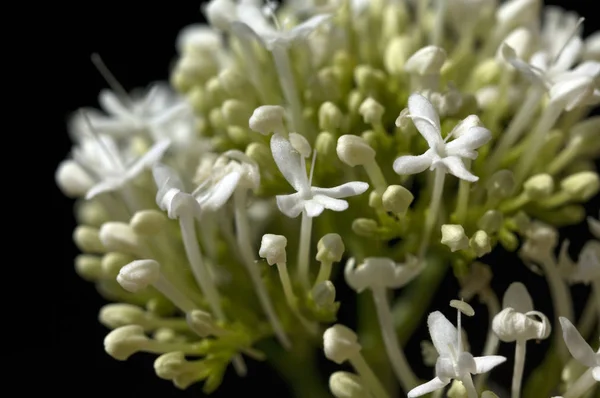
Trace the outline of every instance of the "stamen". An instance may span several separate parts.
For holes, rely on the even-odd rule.
[[[110,88],[117,94],[124,103],[128,104],[132,103],[127,92],[124,88],[110,71],[99,55],[100,54],[94,53],[91,56],[91,60],[94,65],[97,69],[100,74],[105,80]]]
[[[105,154],[114,164],[115,168],[121,171],[124,171],[125,167],[119,155],[110,150],[110,149],[101,139],[99,134],[93,125],[86,111],[80,109],[79,113],[80,112],[86,124],[90,131],[92,138],[95,140],[99,147]]]
[[[576,36],[581,26],[585,20],[585,18],[581,17],[578,21],[571,33],[567,38],[560,49],[555,56],[553,60],[552,64],[556,63],[568,45],[571,40]]]
[[[314,171],[316,160],[317,155],[317,151],[315,150],[313,150],[313,155],[310,169],[309,174],[309,186],[312,186],[312,182]]]

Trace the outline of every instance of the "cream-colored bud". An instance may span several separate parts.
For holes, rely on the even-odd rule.
[[[405,71],[418,75],[432,75],[439,74],[446,60],[447,56],[446,52],[443,48],[431,45],[422,48],[413,54],[407,61],[404,66]]]
[[[500,211],[496,210],[489,210],[477,221],[477,227],[482,230],[489,234],[493,234],[497,232],[502,226],[504,220],[503,215]]]
[[[160,266],[158,262],[148,259],[136,260],[128,264],[121,269],[117,278],[117,282],[126,290],[134,293],[145,288],[149,285],[151,285],[157,282],[160,276]]]
[[[245,152],[247,156],[256,162],[260,165],[264,165],[267,158],[272,160],[272,156],[270,150],[268,146],[262,143],[253,142],[248,145]]]
[[[520,59],[526,59],[530,54],[533,44],[533,37],[531,32],[529,29],[519,28],[513,31],[506,37],[501,46],[500,46],[496,55],[498,62],[506,62],[505,55],[508,50],[510,53],[510,49],[514,51],[513,55]],[[511,48],[507,49],[506,46]]]
[[[266,259],[268,264],[271,265],[279,263],[286,263],[287,261],[286,251],[287,239],[285,236],[281,235],[269,234],[265,234],[262,238],[260,247],[259,252],[259,256]]]
[[[221,71],[218,76],[219,81],[222,87],[227,93],[233,97],[240,98],[246,98],[249,93],[253,91],[253,88],[247,79],[243,75],[232,69],[228,68]]]
[[[385,211],[390,212],[401,215],[405,214],[414,199],[413,194],[409,190],[402,186],[398,185],[389,185],[386,189],[382,197],[382,204]]]
[[[166,227],[167,218],[163,212],[152,209],[137,211],[130,221],[130,225],[134,233],[143,236],[148,236],[155,235],[162,231]]]
[[[152,333],[152,339],[158,342],[169,343],[178,342],[182,342],[182,335],[178,334],[175,330],[167,327],[161,327],[156,329]]]
[[[382,208],[382,197],[377,191],[373,191],[369,193],[369,198],[368,203],[371,208],[378,209]]]
[[[75,269],[78,275],[84,279],[90,281],[95,281],[103,277],[103,273],[101,265],[101,261],[98,256],[85,254],[80,254],[75,259]]]
[[[324,351],[326,357],[330,360],[338,364],[340,364],[356,356],[360,353],[362,347],[358,342],[356,333],[344,325],[336,324],[326,330],[323,335]]]
[[[348,95],[347,99],[347,103],[348,109],[352,114],[357,114],[360,106],[366,97],[363,93],[356,89],[353,89]]]
[[[482,230],[478,230],[471,238],[469,242],[469,246],[476,252],[477,257],[481,257],[491,252],[492,249],[491,244],[491,240],[487,233]]]
[[[178,377],[182,372],[187,362],[183,353],[181,352],[171,352],[162,355],[157,358],[154,362],[154,369],[158,377],[162,379],[168,380],[172,380]]]
[[[315,149],[320,157],[326,159],[330,159],[331,156],[335,156],[336,152],[336,138],[330,131],[325,131],[318,134],[315,143]]]
[[[224,118],[223,114],[220,108],[214,108],[209,112],[208,119],[213,128],[217,129],[224,130],[228,127],[227,123]]]
[[[510,221],[514,226],[514,229],[519,232],[523,234],[525,234],[530,226],[531,222],[531,218],[524,212],[523,211],[519,211],[516,215],[511,218]]]
[[[104,253],[106,249],[102,242],[100,238],[99,230],[96,228],[85,226],[80,225],[74,230],[73,237],[74,242],[79,249],[83,252],[88,253]]]
[[[538,0],[511,0],[503,3],[497,7],[496,16],[497,23],[510,29],[511,26],[525,25],[538,17],[542,1]]]
[[[354,78],[357,85],[359,89],[362,93],[366,93],[377,92],[381,88],[387,86],[387,81],[386,76],[384,72],[371,66],[367,65],[357,65],[354,70]]]
[[[442,237],[441,239],[441,243],[449,247],[452,252],[465,249],[469,246],[469,241],[465,233],[464,229],[461,225],[453,224],[444,224],[441,228]]]
[[[458,310],[463,314],[467,316],[471,317],[475,315],[475,311],[474,310],[467,302],[460,300],[451,300],[450,302],[450,306]]]
[[[572,199],[582,202],[586,202],[596,195],[600,189],[600,180],[597,172],[585,171],[571,175],[562,180],[560,184],[562,190],[566,192]]]
[[[72,160],[64,160],[59,165],[55,174],[55,180],[58,186],[63,193],[65,195],[72,198],[76,198],[85,196],[87,192],[94,184],[94,182],[87,172],[77,163]]]
[[[334,132],[342,125],[343,115],[341,111],[338,106],[331,102],[324,102],[319,108],[318,114],[319,126],[320,129],[325,131]]]
[[[137,306],[129,304],[118,303],[116,304],[108,304],[102,307],[99,313],[99,321],[106,327],[113,329],[129,325],[138,325],[145,329],[152,327],[151,317],[141,308]]]
[[[327,280],[315,285],[311,292],[313,300],[318,307],[326,308],[334,304],[336,295],[336,291],[335,287],[331,281]]]
[[[218,328],[216,327],[214,319],[210,313],[200,310],[191,310],[186,316],[187,322],[190,327],[196,334],[202,338],[205,338],[209,336],[214,335],[218,333]]]
[[[329,387],[334,397],[339,398],[368,398],[371,396],[368,390],[364,386],[359,376],[348,372],[340,371],[332,373],[329,379]]]
[[[513,173],[508,170],[499,170],[491,176],[486,184],[486,188],[488,192],[488,197],[496,199],[503,199],[508,197],[512,195],[514,191],[516,184]]]
[[[477,65],[474,69],[472,76],[473,81],[480,87],[488,86],[498,79],[502,70],[501,66],[495,58],[488,58]]]
[[[355,135],[344,135],[338,138],[336,149],[339,159],[346,164],[352,167],[369,163],[374,160],[376,152],[363,138]]]
[[[204,6],[203,11],[206,18],[211,25],[218,30],[227,31],[229,28],[231,20],[236,13],[236,4],[231,0],[211,0]]]
[[[360,236],[367,237],[371,237],[378,232],[379,227],[377,222],[375,220],[366,218],[356,218],[352,223],[352,228],[353,232]]]
[[[145,336],[143,328],[138,325],[129,325],[127,326],[123,326],[113,330],[104,338],[104,347],[106,352],[114,358],[121,361],[127,360],[130,356],[144,348],[150,340]]]
[[[218,106],[220,104],[226,99],[226,95],[222,86],[218,78],[216,76],[211,78],[206,82],[205,87],[205,93],[209,100],[214,106]]]
[[[407,35],[396,37],[389,41],[386,47],[384,55],[384,65],[387,72],[393,75],[400,75],[404,73],[404,65],[413,53],[413,40]]]
[[[102,258],[101,263],[102,271],[105,277],[113,279],[117,277],[122,267],[135,260],[135,258],[128,254],[117,252],[110,252],[105,254]]]
[[[264,135],[268,135],[271,133],[285,134],[286,130],[284,125],[285,111],[283,107],[275,105],[264,105],[255,109],[250,118],[249,119],[249,126],[251,130],[258,132]]]
[[[543,314],[536,311],[532,311],[525,313],[518,312],[511,307],[504,309],[493,318],[492,329],[502,342],[508,342],[530,340],[534,339],[539,340],[547,338],[551,331],[550,323],[547,317]],[[538,317],[539,321],[533,318],[533,316]]]
[[[289,140],[291,145],[299,154],[305,158],[309,157],[312,153],[312,149],[308,141],[303,135],[296,133],[289,133]]]
[[[532,200],[536,201],[544,199],[551,195],[554,190],[554,181],[551,175],[547,174],[539,174],[531,177],[525,181],[523,185],[524,191],[528,197]]]
[[[139,255],[141,252],[140,242],[138,237],[131,226],[122,222],[107,222],[102,225],[99,232],[99,236],[100,240],[106,249],[110,251],[116,251],[135,255]]]
[[[342,259],[345,249],[341,236],[336,233],[330,233],[325,235],[318,241],[317,246],[317,251],[316,260],[320,262],[338,262]]]
[[[382,118],[385,111],[385,109],[381,104],[371,97],[368,97],[363,101],[358,110],[362,117],[364,122],[368,124],[379,124],[382,122]]]
[[[252,114],[252,111],[249,106],[245,103],[239,100],[235,99],[229,99],[224,101],[221,107],[221,111],[224,119],[229,125],[243,127],[247,127],[249,118]]]
[[[110,219],[104,207],[97,201],[91,200],[87,200],[76,205],[76,218],[79,224],[87,225],[98,228],[104,223]]]

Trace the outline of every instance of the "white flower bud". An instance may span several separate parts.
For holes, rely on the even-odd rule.
[[[221,112],[226,123],[230,126],[234,126],[245,127],[247,124],[252,111],[247,104],[239,100],[235,99],[227,99],[221,106]]]
[[[521,313],[510,307],[504,309],[494,317],[492,324],[492,329],[501,341],[508,342],[530,340],[534,339],[539,340],[547,338],[551,331],[550,323],[547,317],[542,313],[535,311],[530,311],[526,313]],[[540,321],[532,319],[531,316],[535,316],[539,317]]]
[[[489,210],[478,220],[477,225],[478,228],[485,231],[489,234],[496,233],[502,227],[503,221],[503,215],[500,211],[496,210]]]
[[[100,230],[99,235],[100,240],[107,250],[127,253],[135,255],[139,255],[141,251],[138,237],[133,230],[130,225],[122,222],[108,222],[103,224]]]
[[[109,252],[104,255],[101,261],[101,265],[103,274],[108,278],[116,278],[122,267],[135,260],[135,258],[128,254],[117,252]]]
[[[172,352],[161,355],[154,362],[154,369],[158,377],[162,379],[168,380],[172,380],[180,375],[187,362],[183,353],[181,352]]]
[[[488,58],[477,65],[474,69],[472,73],[473,79],[478,85],[477,87],[482,87],[491,85],[500,75],[502,71],[501,66],[495,58]]]
[[[101,265],[101,261],[99,257],[92,255],[83,254],[77,256],[75,260],[75,269],[78,275],[84,279],[90,281],[95,281],[103,277],[103,273]]]
[[[192,24],[182,28],[176,39],[176,47],[179,54],[182,55],[185,53],[204,54],[208,55],[217,51],[222,47],[222,40],[221,36],[218,32],[204,24]]]
[[[551,175],[547,174],[539,174],[531,177],[527,180],[523,184],[524,191],[528,197],[532,200],[537,201],[544,199],[551,195],[554,190],[554,181]]]
[[[315,285],[311,292],[312,299],[318,307],[326,307],[330,306],[335,303],[336,291],[335,287],[331,281],[327,280]]]
[[[279,235],[269,234],[265,234],[262,238],[260,247],[259,252],[259,256],[266,259],[268,264],[271,265],[279,263],[286,263],[287,260],[286,251],[287,240],[285,236]]]
[[[300,134],[296,133],[289,133],[289,140],[292,146],[302,157],[307,158],[311,155],[312,149],[308,141],[305,137]]]
[[[366,93],[376,91],[387,84],[387,78],[384,72],[369,65],[359,65],[354,68],[354,79],[361,93]],[[353,112],[358,110],[358,108],[364,99],[363,97],[359,103],[355,103],[354,105],[349,107]]]
[[[476,253],[477,257],[481,257],[491,252],[492,248],[491,246],[491,242],[490,238],[486,232],[482,230],[478,230],[471,238],[469,241],[469,245]]]
[[[200,310],[192,310],[186,315],[186,319],[188,324],[192,330],[202,338],[218,334],[218,328],[216,327],[214,319],[210,313]]]
[[[163,212],[157,210],[150,209],[146,210],[143,210],[136,212],[130,221],[130,225],[135,234],[147,236],[155,235],[162,231],[166,227],[167,218]]]
[[[104,253],[106,249],[100,239],[99,233],[98,229],[92,227],[79,225],[74,231],[73,236],[74,242],[79,249],[83,252],[88,253]]]
[[[379,225],[375,220],[366,218],[356,218],[352,223],[351,227],[353,232],[360,236],[367,237],[371,237],[377,233],[379,229]]]
[[[114,358],[121,361],[127,360],[130,356],[144,348],[150,340],[145,336],[143,328],[138,325],[129,325],[127,326],[123,326],[113,330],[105,337],[104,342],[105,351]]]
[[[404,71],[418,75],[432,75],[439,74],[446,60],[447,56],[446,51],[442,48],[431,45],[422,48],[412,55],[406,62],[404,66]]]
[[[395,37],[390,40],[386,47],[383,60],[386,71],[393,75],[401,75],[404,71],[404,67],[407,61],[413,53],[412,39],[409,36],[405,35],[403,36]]]
[[[444,224],[441,228],[442,237],[441,239],[441,243],[449,247],[452,252],[465,249],[469,246],[469,241],[465,233],[464,229],[461,225],[453,224]]]
[[[330,375],[329,382],[329,387],[335,398],[369,398],[370,396],[369,392],[364,386],[359,376],[348,372],[338,371]]]
[[[342,135],[338,140],[336,149],[339,159],[346,164],[352,167],[369,163],[374,160],[376,152],[363,138],[355,135]]]
[[[362,103],[359,108],[359,112],[363,118],[363,121],[368,124],[380,124],[384,113],[385,109],[381,104],[371,97],[367,97]]]
[[[151,285],[157,282],[160,276],[160,266],[158,262],[148,259],[141,260],[136,260],[128,264],[121,269],[117,278],[117,282],[127,291],[134,293],[145,288],[149,285]]]
[[[231,20],[236,14],[236,4],[231,0],[212,0],[204,6],[203,11],[209,23],[218,30],[228,31]]]
[[[114,329],[124,326],[131,325],[138,325],[145,329],[150,329],[152,324],[151,320],[151,316],[145,312],[142,308],[134,305],[121,303],[114,304],[108,304],[102,307],[99,313],[99,321],[105,326],[109,328]]]
[[[401,215],[405,214],[414,199],[413,194],[409,190],[402,186],[398,185],[391,185],[386,188],[383,194],[382,199],[382,205],[385,211],[390,212]]]
[[[319,128],[324,131],[333,132],[341,126],[343,118],[343,115],[341,111],[338,106],[331,102],[324,102],[320,107],[318,112]]]
[[[339,234],[334,233],[330,233],[323,236],[318,242],[317,247],[317,251],[316,260],[320,262],[337,262],[341,261],[345,248],[344,244]]]
[[[528,29],[522,28],[518,28],[511,32],[504,40],[500,46],[496,55],[496,59],[500,62],[508,63],[504,55],[512,49],[513,55],[520,59],[527,59],[532,49],[533,41],[532,33]],[[507,45],[509,49],[506,48]]]
[[[92,200],[88,200],[83,202],[76,206],[76,218],[79,224],[87,225],[98,228],[104,223],[110,220],[110,219],[104,207],[97,201]]]
[[[527,25],[530,21],[535,20],[538,16],[541,5],[541,0],[511,0],[503,3],[497,8],[496,17],[499,25],[510,26]]]
[[[362,348],[358,342],[356,333],[344,325],[336,324],[324,331],[323,337],[324,351],[326,357],[330,360],[338,364],[340,364],[358,355]]]
[[[585,202],[587,201],[597,194],[600,188],[600,180],[598,174],[595,172],[585,171],[571,175],[561,181],[561,188],[574,200]]]
[[[284,125],[285,111],[283,107],[275,105],[264,105],[255,109],[249,120],[249,126],[251,130],[258,132],[264,135],[268,135],[271,133],[285,134],[286,130]]]
[[[570,111],[580,106],[593,105],[600,101],[600,91],[596,89],[594,80],[590,77],[581,75],[576,77],[560,80],[552,86],[549,93],[551,103],[560,104],[566,111]]]
[[[84,197],[89,189],[94,185],[94,182],[88,174],[79,164],[72,160],[64,160],[59,165],[55,173],[55,180],[62,193],[68,197],[75,198]]]

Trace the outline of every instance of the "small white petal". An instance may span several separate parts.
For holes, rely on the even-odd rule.
[[[300,154],[295,150],[289,141],[279,134],[274,134],[270,141],[270,145],[273,157],[276,163],[278,168],[290,185],[297,191],[304,191],[309,189],[308,177],[307,176],[306,171],[302,166]]]
[[[287,216],[291,218],[296,218],[301,214],[304,209],[304,201],[300,193],[297,192],[292,194],[286,195],[277,195],[276,197],[277,205],[280,211]]]
[[[305,38],[313,32],[317,27],[325,22],[331,18],[331,15],[327,14],[320,14],[314,16],[300,24],[296,26],[289,31],[290,36],[294,39],[299,38]]]
[[[592,375],[595,381],[600,382],[600,366],[595,366],[592,371]]]
[[[163,155],[170,146],[170,140],[163,140],[158,142],[157,142],[143,155],[127,168],[127,174],[126,172],[128,178],[133,178],[139,174],[145,169],[153,166]]]
[[[349,182],[335,187],[329,188],[312,187],[311,190],[313,195],[324,195],[329,197],[338,199],[353,196],[359,195],[363,193],[368,189],[369,185],[368,183],[355,181],[353,182]]]
[[[104,180],[95,185],[87,191],[85,198],[89,200],[103,193],[114,191],[120,189],[125,182],[123,178],[105,178]]]
[[[570,69],[575,63],[578,59],[583,49],[583,44],[582,39],[575,35],[568,43],[565,47],[560,54],[558,58],[554,63],[552,67],[552,71],[566,71]]]
[[[465,155],[470,155],[472,151],[476,150],[490,141],[492,137],[491,133],[487,128],[476,126],[470,128],[462,135],[446,144],[446,151],[449,156],[472,157]],[[475,158],[477,155],[475,151]]]
[[[428,150],[428,151],[421,155],[415,156],[409,155],[396,158],[393,164],[393,168],[396,173],[400,175],[407,175],[420,173],[430,168],[432,164],[433,154],[432,150]]]
[[[531,297],[529,294],[525,285],[519,282],[513,282],[507,289],[504,294],[503,298],[502,307],[505,308],[512,308],[516,311],[522,313],[526,313],[534,310],[533,302]]]
[[[306,211],[306,215],[311,218],[319,216],[324,210],[325,208],[323,205],[313,200],[308,200],[304,202],[304,210]]]
[[[563,338],[571,355],[582,364],[589,367],[594,367],[598,365],[598,361],[596,354],[570,321],[564,317],[559,317],[559,319],[563,333]]]
[[[476,368],[476,374],[484,373],[488,372],[495,367],[505,362],[507,357],[493,355],[491,356],[474,357]]]
[[[474,182],[478,181],[479,177],[475,176],[471,172],[467,170],[464,164],[460,158],[456,156],[448,156],[433,164],[433,168],[436,168],[440,166],[440,164],[444,166],[448,171],[450,173],[457,177],[467,181]]]
[[[235,190],[242,175],[237,171],[233,172],[229,173],[219,180],[210,190],[207,194],[201,195],[197,199],[201,206],[213,211],[222,207],[229,199]]]
[[[500,49],[500,53],[503,59],[510,63],[510,64],[527,78],[531,81],[537,84],[543,84],[544,80],[544,71],[537,67],[529,64],[518,57],[516,51],[512,47],[505,43],[503,43]]]
[[[410,112],[410,115],[416,128],[425,139],[431,149],[442,141],[441,134],[441,130],[439,117],[433,105],[423,96],[419,94],[413,94],[409,97],[408,104],[408,108]]]
[[[407,394],[408,398],[415,398],[443,388],[449,383],[449,381],[443,382],[440,378],[436,377],[435,378],[410,390]]]
[[[314,201],[320,204],[325,208],[331,210],[340,212],[341,211],[345,211],[349,206],[347,201],[341,199],[337,199],[329,196],[323,195],[315,195],[313,198]]]
[[[123,117],[127,117],[130,115],[130,111],[126,108],[118,97],[110,90],[105,89],[100,92],[98,100],[102,108],[108,113],[114,116]]]
[[[450,357],[453,355],[452,348],[456,354],[457,350],[456,345],[458,341],[457,329],[441,312],[436,311],[429,314],[427,321],[429,331],[433,344],[440,355],[444,355]]]

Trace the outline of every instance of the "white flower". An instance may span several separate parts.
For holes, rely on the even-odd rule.
[[[340,199],[361,194],[369,188],[367,183],[358,181],[350,182],[331,188],[312,187],[306,171],[304,158],[294,149],[291,143],[279,134],[274,134],[271,139],[271,150],[275,161],[279,169],[285,178],[297,192],[292,194],[284,195],[277,195],[276,199],[279,210],[287,216],[293,218],[305,211],[308,217],[317,217],[326,209],[337,211],[345,211],[348,207],[348,202]]]
[[[600,241],[594,240],[589,240],[583,247],[579,255],[577,263],[574,263],[569,257],[568,252],[569,242],[565,241],[562,246],[559,256],[558,266],[563,276],[572,283],[581,283],[588,284],[594,281],[600,281]]]
[[[393,169],[398,174],[416,174],[429,169],[433,170],[440,167],[459,178],[473,182],[479,178],[467,170],[461,158],[475,159],[478,155],[475,150],[484,145],[491,139],[490,131],[475,124],[473,118],[468,118],[457,125],[444,141],[441,136],[441,129],[439,117],[433,106],[426,98],[419,94],[412,94],[409,99],[408,106],[410,117],[418,130],[431,148],[423,154],[418,156],[400,156],[394,162]],[[445,142],[459,131],[464,131],[464,133],[449,143]]]
[[[170,145],[170,141],[164,140],[155,143],[146,153],[139,157],[135,157],[129,152],[120,151],[113,139],[107,136],[98,135],[94,137],[81,138],[80,143],[73,149],[73,159],[91,176],[98,182],[87,191],[86,199],[90,199],[102,193],[118,190],[135,178],[144,170],[150,167],[161,158]]]
[[[559,319],[563,333],[563,338],[571,355],[579,362],[592,370],[592,377],[598,382],[600,382],[600,348],[595,354],[590,346],[581,335],[570,321],[564,317],[559,317]]]
[[[460,380],[464,384],[472,384],[471,374],[485,373],[507,360],[502,356],[492,356],[474,357],[468,352],[462,351],[462,342],[459,342],[459,335],[455,326],[439,311],[435,311],[429,315],[427,323],[433,344],[439,355],[437,360],[435,369],[436,377],[428,382],[414,388],[408,392],[408,398],[418,397],[442,388],[449,384],[452,379]]]
[[[392,260],[388,258],[371,257],[365,258],[361,264],[355,267],[355,258],[350,258],[347,262],[344,271],[345,279],[349,286],[358,293],[370,288],[375,288],[380,287],[397,289],[406,285],[417,276],[418,276],[422,269],[418,264],[416,257],[410,256],[405,264],[401,263],[396,263]]]
[[[201,208],[193,193],[186,193],[184,185],[180,178],[174,170],[164,164],[156,163],[152,169],[155,182],[158,189],[156,197],[156,203],[162,210],[167,211],[169,217],[173,219],[183,216],[192,215],[200,219],[201,212]]]

